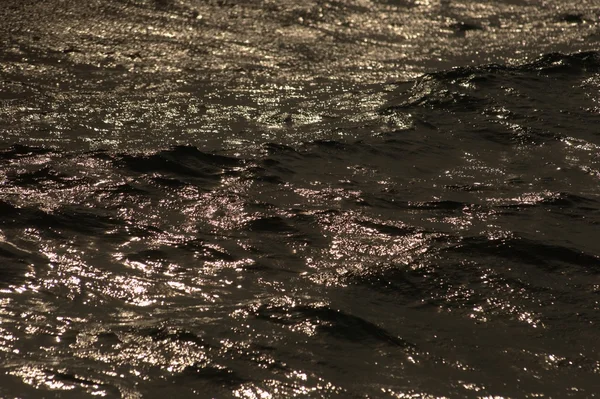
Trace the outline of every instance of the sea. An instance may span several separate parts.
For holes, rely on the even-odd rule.
[[[600,0],[0,0],[0,398],[233,398],[256,399],[301,398],[600,398]]]

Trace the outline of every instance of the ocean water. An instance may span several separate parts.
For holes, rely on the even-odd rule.
[[[3,0],[0,7],[0,398],[590,398],[600,395],[600,1],[336,0],[126,0],[64,1]]]

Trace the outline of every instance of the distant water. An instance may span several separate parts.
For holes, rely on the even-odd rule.
[[[600,394],[600,2],[538,4],[530,1],[347,1],[151,1],[39,2],[14,0],[1,4],[0,107],[0,392],[1,398],[292,398],[489,398],[591,398]]]

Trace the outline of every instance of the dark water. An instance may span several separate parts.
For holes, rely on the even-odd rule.
[[[600,2],[352,0],[290,1],[99,0],[87,2],[3,0],[0,7],[0,398],[229,398],[492,398],[590,398],[600,393]]]

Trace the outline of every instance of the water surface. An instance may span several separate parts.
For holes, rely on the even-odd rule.
[[[313,397],[368,398],[594,397],[600,390],[599,318],[600,296],[600,100],[600,2],[474,1],[172,1],[14,1],[0,4],[0,260],[0,396],[8,398],[148,398],[163,397],[270,398]]]

